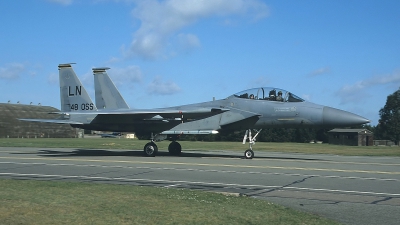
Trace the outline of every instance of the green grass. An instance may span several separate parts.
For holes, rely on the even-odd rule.
[[[5,147],[29,147],[52,148],[72,148],[95,149],[118,149],[141,150],[148,141],[147,140],[108,138],[86,138],[80,139],[58,138],[38,138],[11,139],[4,138],[0,140],[0,146]],[[253,147],[255,151],[296,153],[317,154],[329,154],[351,156],[400,156],[400,147],[374,146],[345,146],[325,144],[293,143],[280,143],[258,142]],[[244,150],[248,148],[248,144],[244,145],[239,142],[203,142],[181,141],[183,151],[188,150],[200,150],[204,151],[211,150],[228,150],[244,152]],[[166,151],[170,142],[168,141],[161,142],[157,142],[159,149]]]
[[[191,190],[123,185],[70,182],[60,182],[25,180],[16,180],[0,179],[0,224],[130,224],[297,224],[337,224],[336,222],[314,215],[304,213],[253,198],[229,196],[215,193],[195,191]]]

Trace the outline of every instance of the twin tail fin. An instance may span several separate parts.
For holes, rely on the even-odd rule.
[[[61,112],[83,112],[98,111],[96,106],[91,99],[86,90],[77,76],[72,67],[73,62],[66,64],[59,64],[58,68],[59,70],[60,91],[61,105]]]

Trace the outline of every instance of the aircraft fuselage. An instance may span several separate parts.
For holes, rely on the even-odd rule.
[[[178,131],[187,130],[226,130],[255,129],[273,127],[335,127],[359,125],[368,122],[365,118],[359,116],[352,113],[313,103],[304,101],[298,102],[287,102],[273,101],[262,99],[254,99],[238,98],[235,96],[231,96],[225,99],[206,102],[175,107],[163,108],[166,110],[182,110],[187,108],[206,107],[224,108],[229,111],[193,121],[185,118],[184,112],[181,118],[166,118],[142,120],[132,119],[130,115],[125,115],[121,116],[117,119],[107,120],[102,119],[98,123],[95,116],[90,123],[74,126],[86,129],[121,132],[129,132],[146,133],[153,132],[157,133],[167,130],[174,130]],[[88,123],[91,120],[87,119]]]

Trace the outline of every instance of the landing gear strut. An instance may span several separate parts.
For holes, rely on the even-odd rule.
[[[243,144],[245,144],[247,139],[249,140],[249,149],[247,149],[244,153],[244,157],[247,159],[252,159],[254,157],[254,153],[252,149],[252,147],[255,143],[256,142],[256,138],[262,130],[262,129],[257,130],[253,130],[257,133],[253,136],[255,137],[252,137],[251,129],[247,129],[243,139]]]

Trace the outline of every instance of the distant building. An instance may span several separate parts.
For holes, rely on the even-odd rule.
[[[26,105],[20,104],[0,103],[0,138],[44,138],[67,137],[69,138],[77,136],[75,129],[68,125],[64,124],[41,123],[37,122],[27,122],[17,120],[20,118],[51,119],[53,119],[60,115],[48,114],[50,112],[56,112],[60,110],[49,106],[44,106]]]
[[[339,145],[360,146],[373,146],[373,133],[370,131],[366,129],[334,129],[329,131],[328,130],[329,139],[329,143],[332,144]]]

